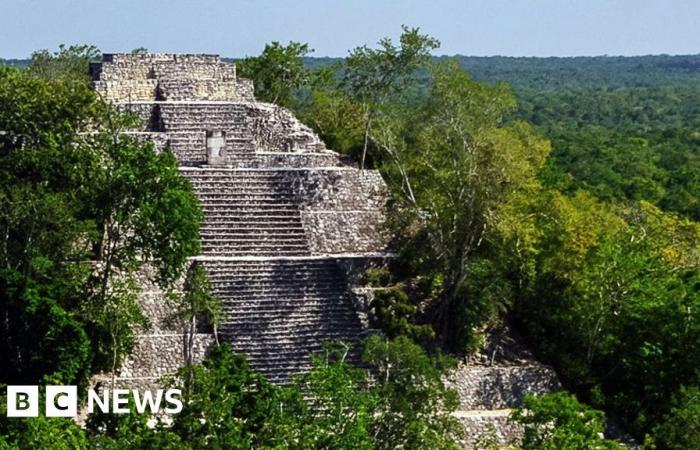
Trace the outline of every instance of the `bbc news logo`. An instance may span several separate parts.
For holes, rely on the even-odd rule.
[[[136,412],[142,414],[147,412],[154,413],[178,414],[182,409],[181,390],[175,389],[149,391],[141,392],[137,390],[117,389],[112,390],[106,389],[98,391],[89,388],[87,392],[87,413],[91,414],[98,410],[104,413],[125,414],[130,412],[129,402],[132,398]],[[78,394],[76,386],[50,386],[45,386],[44,405],[44,412],[47,417],[76,417],[78,413]],[[24,386],[7,386],[7,417],[37,417],[39,413],[41,398],[39,394],[39,386],[28,385]]]

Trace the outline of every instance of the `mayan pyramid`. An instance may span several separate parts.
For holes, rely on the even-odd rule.
[[[254,100],[252,81],[237,77],[235,64],[223,62],[217,55],[143,54],[105,54],[102,61],[90,66],[95,90],[105,100],[142,118],[143,127],[127,133],[154,142],[157,152],[169,148],[179,160],[181,173],[190,180],[205,212],[201,232],[202,254],[192,261],[206,267],[214,294],[223,301],[225,319],[219,328],[219,337],[247,356],[252,366],[277,383],[311,368],[309,354],[321,350],[324,341],[339,340],[354,344],[368,332],[362,295],[352,285],[367,263],[386,257],[386,239],[381,230],[387,189],[378,171],[359,170],[326,147],[316,134],[282,107]],[[159,290],[145,282],[141,302],[153,326],[141,336],[136,349],[117,375],[119,380],[132,386],[151,384],[183,363],[184,332],[163,324],[170,307]],[[195,336],[196,352],[200,358],[213,341],[211,330],[203,329]]]

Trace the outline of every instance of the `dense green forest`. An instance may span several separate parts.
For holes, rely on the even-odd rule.
[[[456,407],[454,393],[444,387],[440,375],[453,361],[443,353],[461,357],[479,348],[488,329],[505,323],[518,329],[543,361],[554,365],[570,392],[530,398],[511,418],[526,427],[522,449],[619,448],[601,435],[604,413],[615,418],[648,449],[697,449],[700,442],[700,168],[698,116],[700,57],[505,58],[431,57],[440,47],[437,39],[405,27],[398,43],[387,39],[351,50],[346,59],[311,58],[308,45],[270,43],[260,55],[238,61],[239,74],[254,79],[257,98],[289,107],[324,138],[329,147],[355,158],[360,166],[380,169],[391,191],[388,220],[398,257],[391,266],[368,271],[365,281],[377,288],[373,306],[385,338],[372,338],[363,344],[363,368],[347,365],[342,344],[334,343],[309,373],[287,387],[273,386],[224,345],[215,349],[203,363],[186,366],[169,382],[184,389],[185,408],[171,423],[148,427],[145,416],[92,417],[85,430],[63,419],[8,420],[0,413],[0,448],[395,448],[418,449],[453,448],[460,430],[450,413]],[[198,252],[199,207],[172,154],[152,152],[149,144],[116,136],[135,119],[115,112],[92,94],[86,75],[86,63],[100,54],[92,46],[37,52],[24,68],[0,67],[0,262],[2,383],[85,383],[91,373],[115,367],[133,345],[135,327],[148,327],[136,303],[135,273],[146,261],[159,268],[155,281],[168,290],[183,273],[190,282],[178,302],[183,319],[203,310],[215,315],[216,305],[207,292],[206,273],[187,271],[185,260]]]

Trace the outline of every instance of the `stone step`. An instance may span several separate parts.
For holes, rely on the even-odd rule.
[[[224,226],[232,231],[237,231],[238,226],[237,222],[247,226],[246,229],[257,229],[260,222],[279,227],[288,225],[295,228],[302,226],[300,216],[297,211],[282,211],[278,210],[272,211],[259,211],[237,208],[233,208],[228,210],[204,211],[205,215],[203,224],[206,226]],[[226,222],[225,226],[222,222]]]
[[[364,334],[364,329],[355,310],[350,291],[346,289],[347,283],[342,272],[333,260],[218,261],[206,260],[202,262],[209,273],[212,291],[222,301],[226,318],[220,326],[220,334],[238,350],[248,355],[252,366],[259,370],[275,382],[286,382],[292,374],[310,369],[311,364],[311,353],[322,350],[324,341],[339,339],[356,343]]]
[[[306,286],[311,285],[316,286],[320,285],[325,286],[335,286],[338,278],[327,274],[319,274],[319,276],[315,276],[304,273],[276,272],[264,272],[261,270],[250,271],[246,273],[234,272],[228,272],[222,269],[218,274],[209,276],[210,282],[218,286],[225,285],[228,283],[245,285],[246,286],[271,285],[276,286],[290,284],[288,285],[299,286],[298,282],[304,282]]]
[[[305,234],[304,226],[298,225],[279,226],[278,224],[263,224],[263,225],[256,223],[239,223],[241,224],[233,227],[225,226],[217,226],[205,225],[200,228],[200,235],[205,233],[210,234],[216,233],[231,234],[241,234],[241,235],[258,233],[263,234]]]
[[[201,234],[202,239],[209,245],[214,245],[218,243],[230,244],[232,242],[239,243],[243,245],[253,245],[258,243],[266,246],[271,245],[283,244],[292,245],[307,245],[307,241],[305,237],[302,233],[296,234],[289,233],[285,234],[253,233],[249,233],[240,235],[226,234]]]
[[[242,313],[271,313],[286,311],[295,308],[299,308],[304,311],[294,312],[295,316],[304,317],[311,312],[315,313],[320,310],[327,311],[338,311],[339,314],[346,314],[351,315],[355,313],[349,309],[344,308],[344,302],[349,299],[341,294],[337,296],[338,304],[329,303],[326,296],[321,295],[305,297],[294,297],[284,296],[280,297],[264,296],[259,297],[257,302],[255,298],[248,299],[240,298],[230,298],[222,303],[223,309],[231,311],[238,310]],[[289,314],[288,311],[283,314]]]
[[[311,251],[301,250],[279,250],[253,249],[237,251],[229,250],[224,251],[213,248],[205,248],[202,253],[206,256],[231,257],[254,257],[263,256],[267,257],[282,256],[294,257],[292,256],[309,256]]]
[[[234,239],[239,238],[243,239],[252,236],[257,239],[277,239],[275,238],[285,239],[304,238],[304,228],[272,228],[268,229],[254,228],[228,228],[210,229],[200,229],[200,236],[211,238],[221,238]]]
[[[284,192],[274,192],[269,189],[260,189],[254,190],[246,188],[238,190],[222,190],[212,189],[210,193],[199,189],[196,192],[200,202],[204,203],[213,202],[247,200],[268,203],[275,203],[292,202],[296,200],[296,196],[292,194]]]
[[[248,286],[244,287],[235,285],[222,286],[218,284],[212,288],[214,292],[221,295],[230,293],[233,299],[256,298],[256,295],[263,296],[274,294],[284,297],[289,296],[296,296],[302,298],[309,298],[313,295],[321,296],[326,294],[331,295],[340,295],[342,291],[333,286],[323,287],[308,287],[303,290],[298,288],[294,290],[284,287],[277,288],[270,285],[266,286]]]
[[[291,334],[298,338],[302,336],[306,338],[311,337],[321,337],[325,339],[337,338],[350,335],[353,330],[349,328],[345,329],[341,328],[343,322],[355,320],[353,316],[347,315],[345,316],[339,316],[332,322],[327,321],[323,322],[318,321],[300,320],[296,322],[286,322],[283,324],[271,325],[266,323],[262,325],[252,317],[247,320],[228,321],[224,321],[220,324],[219,328],[222,332],[232,336],[247,335],[245,336],[255,337],[255,342],[260,343],[259,339],[269,338],[275,340],[280,337],[282,338]],[[270,320],[277,318],[278,321],[282,321],[284,317],[277,315],[265,319]]]
[[[276,203],[272,204],[262,204],[255,201],[245,201],[241,200],[236,202],[202,203],[201,206],[205,212],[216,212],[233,210],[234,211],[258,211],[262,213],[274,213],[278,212],[283,213],[294,212],[298,212],[298,207],[293,204]]]
[[[294,208],[275,208],[265,209],[259,208],[255,209],[251,207],[242,207],[225,209],[224,207],[217,207],[213,208],[204,208],[205,220],[207,222],[211,219],[233,217],[243,219],[253,217],[265,218],[270,217],[301,220],[298,210]]]

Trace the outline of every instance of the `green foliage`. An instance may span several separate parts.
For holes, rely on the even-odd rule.
[[[700,446],[700,390],[697,386],[692,388],[682,388],[674,401],[671,409],[669,413],[659,425],[655,427],[653,433],[656,438],[656,448],[660,449],[679,450],[697,450]]]
[[[418,69],[427,63],[431,50],[439,47],[439,41],[427,35],[421,35],[418,28],[403,26],[398,47],[388,37],[380,40],[378,49],[371,49],[366,46],[358,47],[351,51],[342,68],[342,74],[339,82],[340,90],[357,104],[361,105],[364,137],[360,165],[360,169],[364,168],[374,121],[381,113],[381,109],[392,103],[392,98],[400,94],[405,95],[404,91],[410,88]]]
[[[54,79],[63,78],[87,83],[89,81],[88,72],[88,67],[90,62],[98,61],[101,57],[101,52],[95,46],[89,45],[72,45],[67,47],[62,44],[59,48],[58,52],[51,53],[47,50],[43,50],[37,51],[32,54],[31,63],[28,68],[31,75],[49,80]]]
[[[48,381],[55,383],[69,383],[84,379],[89,372],[91,359],[90,342],[83,324],[75,314],[68,311],[57,301],[48,288],[14,272],[8,272],[0,280],[0,287],[3,297],[2,309],[4,320],[0,326],[1,334],[5,337],[0,344],[0,349],[4,363],[0,371],[0,376],[4,383],[25,384],[29,382]]]
[[[248,366],[244,356],[233,354],[227,345],[215,347],[202,364],[184,367],[171,382],[185,391],[184,410],[174,418],[173,426],[168,429],[156,428],[157,433],[172,433],[190,448],[264,448],[309,450],[314,449],[359,449],[410,448],[415,449],[456,448],[453,440],[460,432],[459,424],[450,414],[456,407],[456,394],[444,387],[441,376],[449,361],[444,358],[428,356],[422,349],[404,337],[388,342],[375,337],[366,341],[364,361],[368,368],[357,368],[348,363],[347,357],[351,349],[341,343],[328,345],[324,354],[313,357],[313,369],[286,387],[272,385]],[[112,425],[100,428],[112,439],[127,434]],[[161,439],[176,442],[174,436],[164,435]],[[138,430],[138,423],[128,428]]]
[[[458,339],[453,335],[464,327],[459,321],[464,305],[465,284],[468,278],[470,261],[477,255],[491,231],[496,229],[502,217],[501,208],[518,196],[535,194],[540,187],[536,176],[549,150],[547,142],[537,137],[525,123],[506,124],[503,119],[515,106],[514,99],[503,85],[491,87],[474,81],[453,62],[447,62],[434,68],[428,98],[415,109],[405,108],[377,120],[372,137],[385,156],[386,161],[382,167],[396,202],[392,212],[392,230],[402,242],[404,257],[418,272],[440,281],[440,287],[432,306],[432,312],[437,331],[451,348],[456,348]]]
[[[0,243],[0,284],[8,301],[0,304],[3,332],[26,339],[46,332],[48,337],[30,340],[6,339],[0,347],[3,359],[17,362],[3,371],[8,380],[22,375],[24,383],[39,382],[44,376],[67,383],[83,379],[92,368],[114,366],[133,343],[135,328],[146,324],[136,302],[138,287],[135,276],[144,264],[155,266],[157,283],[166,288],[178,278],[188,257],[199,252],[198,229],[201,212],[188,182],[179,175],[175,158],[169,153],[156,154],[151,146],[119,135],[120,130],[133,124],[135,119],[116,112],[96,98],[88,84],[67,73],[78,68],[66,61],[91,52],[87,49],[65,49],[40,73],[0,68],[0,224],[3,239]],[[86,345],[86,335],[92,339],[92,351]]]
[[[372,287],[382,287],[388,285],[391,279],[391,273],[390,269],[386,266],[381,266],[377,267],[370,267],[365,271],[363,279],[363,283]]]
[[[338,89],[337,81],[334,77],[332,81],[315,86],[298,112],[301,119],[315,130],[329,147],[342,154],[360,158],[362,153],[364,144],[365,110],[362,104],[357,103],[349,96]]]
[[[210,325],[218,325],[223,318],[223,311],[221,303],[217,298],[212,296],[208,277],[206,270],[201,264],[194,263],[190,267],[186,274],[183,290],[184,294],[182,299],[183,307],[181,318],[186,320],[193,317],[200,318]]]
[[[49,450],[82,450],[87,448],[87,441],[85,433],[72,419],[62,418],[48,418],[42,415],[34,418],[8,418],[6,410],[7,400],[4,395],[0,395],[0,450],[22,450],[26,449]]]
[[[185,359],[188,365],[192,363],[195,334],[198,330],[198,320],[207,327],[211,327],[217,342],[218,342],[218,334],[217,327],[225,315],[220,300],[212,296],[208,277],[205,267],[196,262],[191,264],[186,273],[182,295],[172,294],[175,300],[175,312],[167,319],[176,326],[188,325],[187,335],[188,343],[187,343]]]
[[[379,48],[373,49],[366,46],[361,46],[352,50],[344,63],[340,82],[343,89],[348,95],[359,103],[371,106],[381,104],[408,87],[415,79],[416,71],[430,59],[430,51],[439,47],[439,41],[427,35],[421,35],[419,29],[402,26],[402,33],[397,47],[390,38],[383,38],[378,43]]]
[[[169,427],[159,420],[155,420],[147,414],[139,414],[136,410],[132,399],[129,405],[129,414],[104,414],[99,412],[89,416],[86,425],[89,446],[87,448],[98,450],[119,450],[123,449],[134,450],[183,450],[189,447],[184,444],[176,434],[170,431]]]
[[[378,400],[371,388],[371,380],[366,370],[355,368],[345,360],[350,349],[341,343],[328,345],[323,355],[314,356],[314,366],[310,373],[300,378],[297,382],[299,392],[307,392],[310,400],[308,406],[296,407],[302,412],[299,423],[293,428],[288,428],[292,435],[284,441],[291,448],[306,449],[375,449],[374,438],[371,432],[372,422],[378,419],[374,413]]]
[[[454,440],[462,431],[461,426],[452,413],[458,406],[457,393],[445,387],[442,378],[443,372],[455,362],[440,355],[433,357],[427,355],[423,349],[405,337],[401,336],[392,341],[384,340],[374,336],[366,340],[363,361],[371,367],[377,378],[376,394],[379,403],[374,411],[375,420],[372,426],[372,432],[376,437],[375,448],[382,449],[409,448],[418,450],[458,448]]]
[[[612,211],[583,194],[571,199],[559,198],[545,206],[540,222],[543,233],[532,265],[536,268],[531,279],[522,282],[528,287],[520,292],[516,312],[539,351],[559,368],[560,373],[585,397],[617,414],[637,436],[644,436],[667,413],[671,400],[682,385],[697,385],[698,377],[700,331],[697,311],[699,306],[697,264],[693,262],[696,246],[691,225],[648,206]]]
[[[525,430],[522,445],[522,450],[554,450],[565,449],[578,450],[601,449],[621,449],[625,448],[615,442],[601,437],[604,427],[604,412],[592,409],[578,402],[575,397],[566,393],[560,392],[537,397],[529,396],[524,399],[522,407],[513,412],[511,420],[523,425]]]
[[[264,431],[268,423],[276,417],[278,389],[249,367],[244,356],[233,354],[227,345],[216,346],[201,365],[187,366],[179,370],[177,378],[182,382],[184,410],[175,416],[171,430],[193,449],[213,448],[218,449],[242,449],[263,444],[266,435]]]
[[[292,106],[295,100],[294,93],[309,83],[310,77],[308,70],[304,66],[302,59],[312,51],[306,43],[291,42],[286,46],[274,41],[266,45],[261,55],[253,57],[247,57],[237,62],[237,68],[239,76],[253,80],[256,98],[261,101],[275,103],[281,106],[288,107]]]
[[[400,336],[406,336],[418,342],[428,342],[434,339],[435,335],[433,328],[428,324],[418,324],[414,323],[418,310],[418,306],[412,303],[411,299],[402,286],[398,284],[390,287],[382,288],[373,290],[373,299],[370,305],[375,322],[375,326],[380,329],[390,338],[394,338]]]

